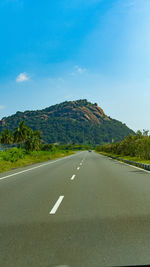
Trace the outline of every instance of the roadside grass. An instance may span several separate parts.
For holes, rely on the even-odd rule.
[[[2,158],[2,154],[3,152],[0,153],[0,172],[3,172],[8,171],[12,169],[26,166],[50,160],[58,158],[67,156],[68,155],[74,154],[74,152],[72,151],[66,151],[68,150],[61,151],[57,150],[59,151],[36,151],[32,152],[29,154],[25,154],[24,157],[17,160],[13,162],[9,161],[10,160],[5,160]]]
[[[121,159],[133,161],[138,163],[149,164],[150,166],[150,160],[148,160],[142,159],[138,157],[134,157],[121,155],[114,154],[105,152],[97,152],[96,150],[97,153],[108,156],[112,156],[117,157],[121,160]]]

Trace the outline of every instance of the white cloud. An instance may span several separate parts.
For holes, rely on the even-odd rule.
[[[83,68],[77,65],[74,66],[75,71],[70,74],[71,75],[73,76],[77,74],[83,74],[88,70],[85,68]]]
[[[26,72],[22,73],[21,73],[17,76],[16,81],[17,82],[21,82],[28,81],[30,78]]]
[[[84,68],[79,67],[81,66],[76,65],[75,68],[77,73],[82,74],[86,72],[86,69]]]
[[[6,106],[0,105],[0,109],[4,109],[5,107]]]

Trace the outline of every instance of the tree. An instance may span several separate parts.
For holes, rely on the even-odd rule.
[[[1,138],[0,139],[1,144],[8,145],[13,143],[13,136],[10,130],[9,129],[5,129],[1,134]]]
[[[142,137],[142,133],[139,129],[136,133],[136,135],[138,138]]]
[[[147,130],[143,129],[143,136],[148,136],[149,130]]]
[[[15,129],[14,134],[14,141],[17,143],[24,143],[30,134],[30,133],[32,130],[28,127],[26,126],[24,121],[21,121],[19,124],[18,128]]]
[[[31,130],[30,134],[26,140],[25,144],[25,148],[27,151],[31,151],[38,150],[40,149],[41,139],[41,133],[38,131],[33,131]]]

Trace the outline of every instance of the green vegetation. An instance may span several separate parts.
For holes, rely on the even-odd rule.
[[[3,129],[5,130],[1,133],[0,140],[1,144],[6,144],[7,145],[12,144],[14,139],[12,134],[9,129]]]
[[[98,152],[101,154],[105,156],[110,156],[117,157],[121,162],[122,158],[123,160],[127,160],[140,163],[149,164],[150,164],[150,160],[141,159],[137,157],[125,156],[122,155],[122,156],[115,154],[103,152]]]
[[[83,100],[65,102],[47,108],[42,110],[32,111],[18,112],[14,115],[2,119],[0,123],[0,132],[5,129],[13,131],[17,128],[15,132],[15,140],[18,142],[23,142],[22,133],[24,137],[24,130],[23,125],[19,125],[22,127],[22,132],[18,129],[18,125],[21,121],[25,121],[25,124],[29,127],[34,131],[36,130],[40,131],[42,140],[45,143],[54,144],[56,143],[61,145],[68,144],[73,144],[71,145],[79,144],[92,145],[102,144],[120,141],[130,134],[134,134],[135,133],[124,124],[107,116],[101,108],[96,105],[98,104],[92,104],[85,99]],[[26,145],[31,149],[33,147]],[[25,130],[27,135],[27,127]],[[33,136],[32,140],[35,138]]]
[[[96,149],[96,151],[100,152],[107,155],[111,155],[122,158],[135,161],[138,162],[142,162],[148,164],[150,164],[150,136],[148,135],[148,131],[143,130],[143,133],[140,131],[137,132],[136,135],[130,135],[120,142],[118,142],[115,144],[107,144],[102,146],[98,146]]]
[[[61,148],[63,150],[70,150],[74,151],[79,150],[85,150],[94,149],[94,147],[90,145],[76,144],[74,145],[60,145],[59,148]]]
[[[22,121],[18,124],[20,125],[16,128],[15,129],[13,133],[8,129],[4,129],[1,133],[0,138],[0,143],[5,146],[4,147],[8,148],[8,145],[16,145],[19,147],[26,148],[24,149],[28,152],[31,151],[38,150],[40,149],[41,139],[41,135],[39,131],[34,131],[30,128],[26,126],[24,121]]]
[[[58,146],[47,144],[41,144],[41,136],[39,131],[34,131],[27,127],[23,121],[19,123],[19,125],[14,131],[13,133],[6,129],[1,133],[0,137],[0,141],[2,145],[3,150],[1,151],[0,152],[0,172],[7,171],[13,168],[21,167],[35,163],[41,162],[56,158],[61,157],[68,155],[73,154],[73,149],[60,147]]]
[[[0,172],[11,170],[11,169],[25,166],[30,165],[36,163],[42,162],[53,159],[66,156],[72,154],[74,153],[71,151],[62,151],[58,149],[54,151],[35,151],[28,153],[27,154],[24,150],[16,148],[14,148],[9,150],[0,152]]]

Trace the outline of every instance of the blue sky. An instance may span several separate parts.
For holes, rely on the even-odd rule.
[[[134,130],[143,129],[150,129],[150,52],[150,0],[57,0],[53,1],[47,0],[0,0],[0,85],[0,118],[10,115],[19,110],[21,111],[39,109],[64,101],[85,98],[92,102],[97,102],[104,110],[106,114],[125,123]]]

